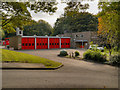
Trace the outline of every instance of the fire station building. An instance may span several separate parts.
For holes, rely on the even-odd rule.
[[[61,48],[70,48],[70,37],[60,37],[46,36],[17,36],[13,37],[10,37],[9,42],[10,47],[13,47],[15,49],[46,49]]]
[[[50,49],[65,48],[70,48],[70,37],[65,37],[51,36],[23,36],[23,31],[22,31],[18,29],[16,31],[16,35],[18,36],[10,37],[9,40],[9,44],[10,48],[13,48],[18,50],[19,49]]]

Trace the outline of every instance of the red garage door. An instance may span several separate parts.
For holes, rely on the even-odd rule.
[[[49,38],[49,46],[50,50],[52,48],[54,48],[54,38]]]
[[[66,45],[65,47],[68,48],[70,48],[70,38],[67,38],[65,39],[66,43],[65,41]]]
[[[42,49],[42,39],[40,38],[36,38],[36,42],[37,46],[36,44],[36,49]]]
[[[22,49],[35,49],[35,38],[22,38]]]
[[[42,38],[42,49],[48,49],[48,38]]]
[[[70,48],[70,38],[61,38],[61,48]]]
[[[49,38],[49,47],[50,49],[55,48],[59,48],[59,38]]]
[[[65,46],[65,39],[63,38],[61,38],[61,48],[65,48],[66,44]]]
[[[35,38],[28,38],[28,44],[29,42],[28,46],[28,49],[35,49]]]
[[[54,48],[59,48],[59,38],[54,38],[54,43],[55,41]]]
[[[37,49],[48,49],[48,38],[37,38],[36,41],[36,45],[37,43],[36,48]]]

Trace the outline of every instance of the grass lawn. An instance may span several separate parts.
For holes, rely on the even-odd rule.
[[[58,62],[57,62],[44,58],[43,58],[36,56],[23,53],[19,52],[17,52],[9,50],[2,49],[2,61],[15,61],[25,63],[38,63],[45,64],[43,65],[47,68],[52,68],[57,67],[62,64]]]

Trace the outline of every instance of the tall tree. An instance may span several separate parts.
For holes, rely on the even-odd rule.
[[[67,33],[65,32],[69,33],[74,32],[89,31],[97,31],[97,26],[98,22],[97,17],[87,12],[80,12],[72,11],[74,12],[71,11],[69,12],[67,12],[66,16],[64,16],[60,18],[58,18],[55,24],[54,28],[53,35]]]
[[[40,36],[50,35],[52,33],[52,29],[51,25],[47,22],[43,20],[39,20],[39,21],[31,25],[28,25],[24,27],[24,33],[22,34],[27,35],[31,35],[29,36],[33,35],[31,36],[35,35]]]
[[[67,7],[65,7],[64,11],[65,9],[65,13],[72,11],[76,11],[79,12],[83,11],[83,12],[89,8],[89,4],[84,4],[84,5],[80,3],[82,2],[72,2],[72,0],[71,1],[67,3]]]
[[[99,3],[99,5],[98,5],[100,9],[101,9],[103,10],[99,13],[98,14],[99,19],[97,20],[99,20],[98,29],[98,33],[100,37],[100,38],[104,39],[104,43],[108,45],[109,45],[109,52],[111,56],[112,48],[113,47],[117,46],[119,49],[120,45],[120,36],[119,38],[120,32],[120,28],[119,30],[120,26],[120,18],[119,20],[120,16],[120,11],[119,13],[120,9],[120,2],[107,2],[109,3],[101,2],[103,3]]]
[[[54,5],[58,4],[55,2],[49,2],[51,3],[45,2],[33,2],[35,3],[27,2],[3,2],[1,3],[2,9],[1,7],[0,11],[2,14],[2,19],[1,17],[2,23],[2,25],[1,25],[3,29],[4,30],[5,30],[9,33],[14,32],[16,27],[18,27],[23,30],[23,26],[29,24],[30,21],[31,23],[31,18],[32,18],[29,11],[28,10],[29,7],[31,11],[32,9],[35,13],[40,12],[45,12],[50,14],[54,13],[57,9],[58,8]]]

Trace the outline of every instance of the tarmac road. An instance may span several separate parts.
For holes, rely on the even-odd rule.
[[[48,58],[52,60],[61,62],[65,65],[61,68],[56,70],[3,70],[2,76],[3,75],[2,80],[3,78],[2,84],[3,88],[118,88],[118,68],[112,66],[100,64],[88,62],[80,60],[77,60],[65,58],[57,57],[57,53],[58,54],[60,50],[23,50],[19,51],[22,52],[32,54],[34,55],[43,57]],[[71,52],[75,49],[67,49],[67,51]],[[81,54],[85,51],[84,50],[80,50]]]

